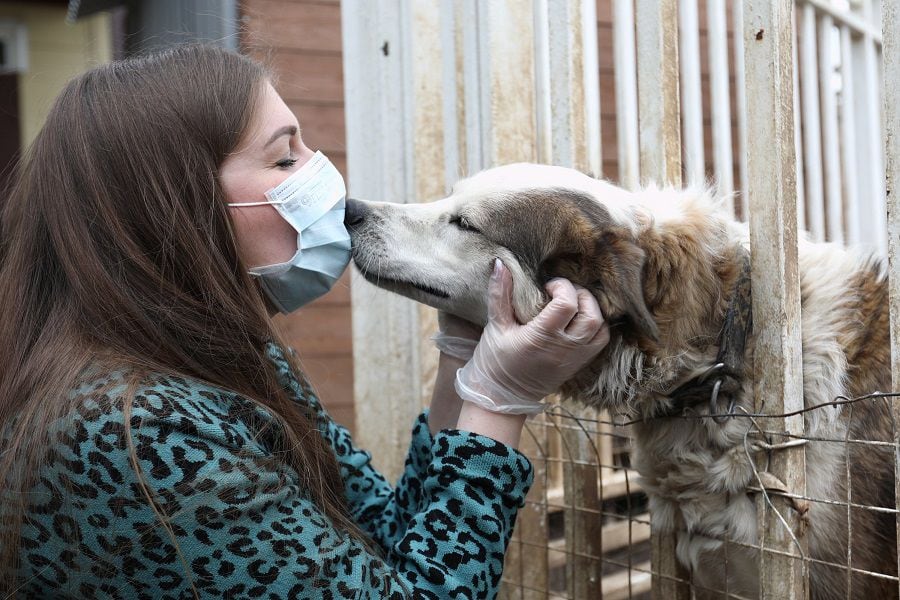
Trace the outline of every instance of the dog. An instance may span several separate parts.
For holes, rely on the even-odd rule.
[[[675,532],[677,559],[691,571],[697,597],[721,597],[722,590],[750,598],[759,596],[756,499],[758,481],[751,462],[764,440],[745,413],[753,413],[753,335],[749,282],[749,231],[723,210],[724,200],[706,189],[647,188],[632,192],[567,168],[530,164],[513,164],[489,169],[456,183],[448,197],[434,202],[407,205],[348,200],[345,222],[351,233],[354,264],[369,282],[480,325],[487,321],[486,292],[494,258],[499,257],[512,273],[515,316],[524,324],[549,301],[542,284],[559,275],[592,291],[610,325],[611,342],[592,363],[562,387],[562,395],[635,421],[633,462],[648,496],[653,528]],[[813,243],[802,237],[799,243],[803,385],[805,412],[805,435],[820,440],[806,443],[807,490],[787,490],[811,501],[798,500],[808,542],[810,597],[825,600],[849,597],[897,598],[897,582],[860,573],[865,570],[896,577],[895,515],[859,507],[895,508],[892,447],[842,443],[843,439],[891,441],[891,417],[884,402],[870,400],[843,407],[832,403],[839,395],[851,398],[891,388],[887,274],[882,260],[831,244]],[[852,569],[847,569],[848,549],[852,552]]]

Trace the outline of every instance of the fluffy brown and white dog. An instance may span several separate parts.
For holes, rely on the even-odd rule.
[[[721,202],[706,190],[645,189],[633,193],[567,168],[519,163],[487,170],[457,183],[449,197],[436,202],[408,205],[348,201],[346,222],[352,234],[355,264],[366,278],[377,285],[479,324],[486,323],[486,291],[494,257],[501,258],[513,274],[515,310],[521,322],[533,318],[547,301],[542,284],[558,275],[592,290],[611,326],[611,342],[595,361],[564,386],[563,393],[583,403],[642,420],[635,428],[635,464],[649,498],[654,528],[677,531],[677,554],[701,588],[725,590],[745,597],[757,596],[757,554],[749,547],[758,542],[754,487],[757,483],[744,445],[750,418],[699,418],[713,411],[752,412],[753,334],[749,327],[717,404],[696,400],[684,389],[709,392],[700,376],[721,359],[726,317],[745,284],[749,240],[747,228],[720,211]],[[889,314],[885,271],[880,261],[833,245],[800,242],[799,268],[801,282],[804,402],[809,407],[890,388]],[[895,519],[891,513],[852,508],[852,534],[848,534],[847,505],[849,484],[854,505],[894,508],[893,460],[890,448],[814,440],[806,446],[807,497],[827,502],[811,502],[807,516],[812,598],[846,598],[849,579],[853,598],[897,598],[897,583],[831,565],[846,565],[849,545],[853,569],[896,575]],[[891,440],[890,418],[883,402],[866,401],[842,408],[827,406],[805,413],[806,434],[811,438]]]

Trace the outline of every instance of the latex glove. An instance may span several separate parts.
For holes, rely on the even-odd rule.
[[[475,348],[482,334],[482,327],[440,310],[438,316],[439,330],[431,339],[441,353],[465,361],[472,359]]]
[[[552,299],[533,320],[523,326],[516,321],[512,305],[512,278],[507,268],[497,258],[489,286],[488,323],[471,359],[456,375],[455,388],[460,397],[493,412],[533,415],[542,412],[546,406],[540,400],[552,393],[591,361],[609,341],[609,331],[596,300],[587,290],[561,278],[550,280],[545,287]]]

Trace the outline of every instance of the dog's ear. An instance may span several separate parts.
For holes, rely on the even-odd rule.
[[[587,288],[597,299],[605,318],[612,321],[619,319],[628,320],[636,337],[655,342],[659,340],[659,329],[646,303],[643,284],[645,252],[622,232],[608,229],[604,231],[593,231],[590,236],[574,246],[569,246],[546,260],[542,266],[541,273],[545,281],[556,276],[564,277]]]
[[[552,207],[552,212],[542,215],[544,254],[536,273],[539,284],[560,275],[588,289],[597,299],[605,318],[611,322],[623,321],[630,326],[626,334],[637,338],[637,344],[658,342],[659,330],[645,300],[644,283],[645,252],[634,240],[630,230],[615,223],[606,207],[592,195],[585,192],[560,189],[534,203],[540,206]]]
[[[607,231],[600,234],[595,241],[595,251],[593,264],[586,265],[594,293],[598,297],[605,296],[610,306],[612,315],[622,314],[626,315],[638,334],[655,342],[659,340],[659,329],[646,303],[643,284],[645,253],[638,245],[613,231]]]

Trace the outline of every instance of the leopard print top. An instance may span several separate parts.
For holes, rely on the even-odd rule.
[[[22,529],[19,597],[164,599],[193,598],[192,583],[201,598],[494,598],[497,594],[505,553],[517,512],[533,479],[532,466],[524,455],[489,438],[457,430],[445,430],[431,437],[425,413],[416,420],[403,476],[394,488],[372,467],[370,454],[355,448],[347,430],[330,419],[313,394],[298,381],[275,345],[268,350],[282,381],[298,402],[309,403],[319,415],[321,432],[337,454],[352,516],[381,550],[382,557],[371,554],[362,544],[341,534],[309,499],[297,473],[275,460],[263,436],[253,435],[265,413],[237,394],[198,381],[171,376],[158,376],[136,394],[131,420],[133,443],[151,490],[167,515],[180,555],[143,494],[128,458],[123,414],[116,400],[126,388],[121,375],[109,375],[78,386],[78,413],[54,434],[54,445],[33,492]]]

